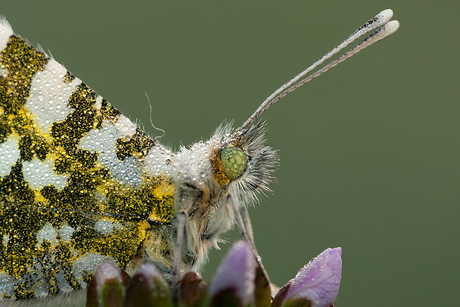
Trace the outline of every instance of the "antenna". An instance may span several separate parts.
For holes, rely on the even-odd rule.
[[[390,21],[393,16],[393,11],[389,8],[381,12],[361,26],[352,34],[340,44],[330,51],[309,67],[297,75],[278,89],[267,98],[258,108],[245,122],[240,128],[236,129],[235,134],[237,134],[251,124],[265,112],[270,107],[277,101],[301,86],[322,74],[367,47],[390,36],[398,30],[399,26],[399,21]],[[307,76],[307,74],[313,70],[318,66],[361,36],[377,28],[380,28],[367,37],[354,47],[322,68]]]

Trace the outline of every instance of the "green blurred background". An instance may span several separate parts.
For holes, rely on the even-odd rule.
[[[373,46],[280,101],[263,116],[269,123],[268,140],[278,150],[281,162],[273,195],[262,197],[260,206],[250,209],[258,248],[273,282],[281,286],[296,274],[298,269],[327,247],[341,246],[343,250],[343,277],[336,306],[455,306],[458,302],[460,266],[457,257],[459,252],[460,146],[459,64],[458,1],[395,0],[381,1],[161,1],[55,1],[3,1],[0,10],[19,34],[52,53],[55,58],[133,120],[138,119],[152,135],[156,133],[149,123],[147,92],[152,103],[154,124],[167,132],[161,141],[175,149],[209,136],[224,119],[234,119],[237,125],[241,124],[271,92],[344,39],[356,28],[383,9],[392,8],[402,27],[394,36]],[[203,274],[208,281],[230,244],[224,244],[221,251],[213,251]],[[230,242],[240,237],[234,230],[226,236]]]

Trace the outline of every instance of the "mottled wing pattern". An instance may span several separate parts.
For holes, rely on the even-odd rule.
[[[123,268],[139,255],[149,221],[166,223],[172,218],[174,209],[172,200],[174,187],[160,168],[156,173],[147,175],[144,169],[143,160],[155,146],[154,141],[94,91],[53,59],[30,45],[14,33],[8,23],[2,19],[0,23],[0,250],[0,292],[3,298],[25,298],[56,293],[84,287],[98,264],[105,260],[114,261]],[[169,152],[158,149],[161,157],[157,162],[166,163]]]

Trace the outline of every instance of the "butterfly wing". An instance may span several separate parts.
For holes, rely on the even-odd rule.
[[[27,298],[79,289],[88,282],[96,267],[103,261],[113,261],[123,268],[138,255],[148,224],[147,219],[166,223],[173,215],[173,190],[168,180],[160,176],[146,176],[142,160],[155,145],[153,140],[99,95],[52,58],[30,45],[14,33],[8,23],[4,19],[0,24],[0,218],[0,291],[3,297]]]

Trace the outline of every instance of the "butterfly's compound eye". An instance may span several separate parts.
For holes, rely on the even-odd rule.
[[[237,147],[226,147],[221,152],[221,160],[224,171],[227,177],[231,180],[235,179],[241,176],[244,172],[246,168],[247,164],[247,157],[243,150]]]

